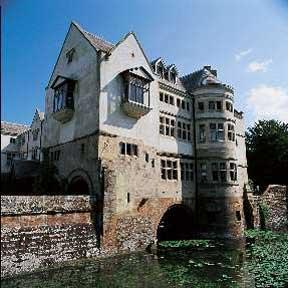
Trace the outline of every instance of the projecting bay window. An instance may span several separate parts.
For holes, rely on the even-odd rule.
[[[226,110],[232,112],[233,112],[233,104],[230,102],[226,101]]]
[[[234,125],[230,124],[228,124],[228,140],[231,141],[235,141],[235,134]]]
[[[205,124],[200,124],[199,127],[199,142],[201,143],[205,143],[206,141],[206,129]]]
[[[227,182],[227,175],[226,164],[225,162],[221,162],[220,165],[220,181],[223,183]]]
[[[172,161],[172,160],[161,159],[161,178],[164,180],[178,180],[178,173],[177,160]]]
[[[209,101],[208,105],[209,104],[208,108],[209,106],[209,111],[211,112],[215,111],[220,112],[222,111],[222,101]]]
[[[74,109],[73,95],[74,87],[74,82],[70,81],[72,82],[65,81],[65,83],[55,88],[54,89],[54,95],[53,108],[53,112],[56,112],[66,108],[73,109]]]
[[[150,105],[150,82],[153,81],[153,77],[149,73],[147,70],[142,67],[135,67],[137,68],[132,68],[122,72],[124,83],[124,88],[125,86],[124,93],[122,99],[122,106],[127,115],[134,118],[139,118],[145,115],[151,110]],[[167,95],[160,94],[159,98],[162,99]]]
[[[210,112],[213,111],[215,111],[216,106],[214,101],[209,101],[209,103],[208,107]]]
[[[217,182],[219,181],[219,172],[218,163],[212,163],[212,181]]]
[[[218,141],[224,141],[224,124],[222,123],[218,123],[218,127],[217,136]]]
[[[217,141],[217,136],[216,123],[210,123],[210,141],[215,142]]]
[[[204,112],[204,102],[198,102],[198,111],[200,112]]]
[[[210,140],[211,142],[224,141],[224,124],[222,123],[210,123]]]
[[[201,163],[200,166],[200,179],[201,183],[206,183],[208,179],[207,176],[207,164],[205,163]]]
[[[68,121],[73,117],[74,109],[74,95],[75,81],[58,75],[51,86],[51,87],[54,91],[53,104],[53,116],[56,120],[61,122],[64,123]]]
[[[234,163],[230,163],[230,177],[231,181],[237,181],[237,165]]]

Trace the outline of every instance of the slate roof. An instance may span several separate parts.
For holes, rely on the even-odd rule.
[[[98,36],[95,35],[83,29],[78,23],[74,22],[72,23],[81,31],[84,36],[97,51],[100,50],[107,53],[108,52],[114,47],[114,44],[111,43]]]
[[[21,124],[8,122],[5,121],[1,121],[1,134],[8,135],[16,136],[29,129],[29,127],[30,126]]]
[[[186,89],[190,91],[198,87],[200,87],[207,84],[222,84],[217,78],[216,76],[217,74],[216,70],[210,70],[210,66],[204,66],[203,68],[190,74],[180,77],[180,79],[183,85]]]

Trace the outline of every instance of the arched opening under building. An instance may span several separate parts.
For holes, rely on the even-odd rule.
[[[168,208],[168,209],[162,217],[158,226],[157,233],[157,240],[159,241],[178,240],[193,239],[193,215],[191,209],[185,206],[186,205],[177,204]]]
[[[88,195],[89,193],[89,186],[88,184],[83,177],[79,176],[75,176],[70,182],[68,186],[67,193],[67,194],[72,195]]]

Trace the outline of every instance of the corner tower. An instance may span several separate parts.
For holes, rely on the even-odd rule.
[[[239,179],[237,171],[238,165],[236,138],[235,132],[237,123],[234,114],[234,92],[232,87],[222,83],[217,78],[217,70],[212,70],[210,66],[205,66],[200,70],[181,78],[182,82],[188,91],[192,94],[194,101],[194,109],[195,117],[194,122],[195,140],[195,156],[197,160],[197,206],[199,223],[202,228],[202,232],[208,236],[237,237],[241,236],[243,232],[243,184],[247,177],[240,172],[242,178],[245,176],[245,180]]]

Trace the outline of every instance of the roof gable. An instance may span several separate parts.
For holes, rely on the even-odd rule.
[[[150,82],[154,80],[154,79],[150,73],[142,66],[138,67],[137,67],[129,69],[123,72],[123,73],[128,72],[137,76],[141,78],[145,79]]]
[[[130,36],[134,38],[141,52],[144,57],[147,64],[151,71],[152,73],[153,71],[151,64],[146,55],[137,37],[135,33],[131,31],[132,32],[127,33],[113,48],[109,51],[109,54],[111,54],[123,43],[127,40]]]
[[[33,125],[33,124],[39,121],[40,121],[40,122],[44,120],[44,112],[40,112],[38,108],[36,108],[36,110],[34,114],[34,116],[32,122],[30,126],[30,129]]]
[[[88,41],[98,52],[100,50],[106,53],[108,53],[114,46],[115,45],[111,43],[98,36],[91,33],[85,30],[77,23],[73,21],[72,21],[71,25],[74,25]]]

